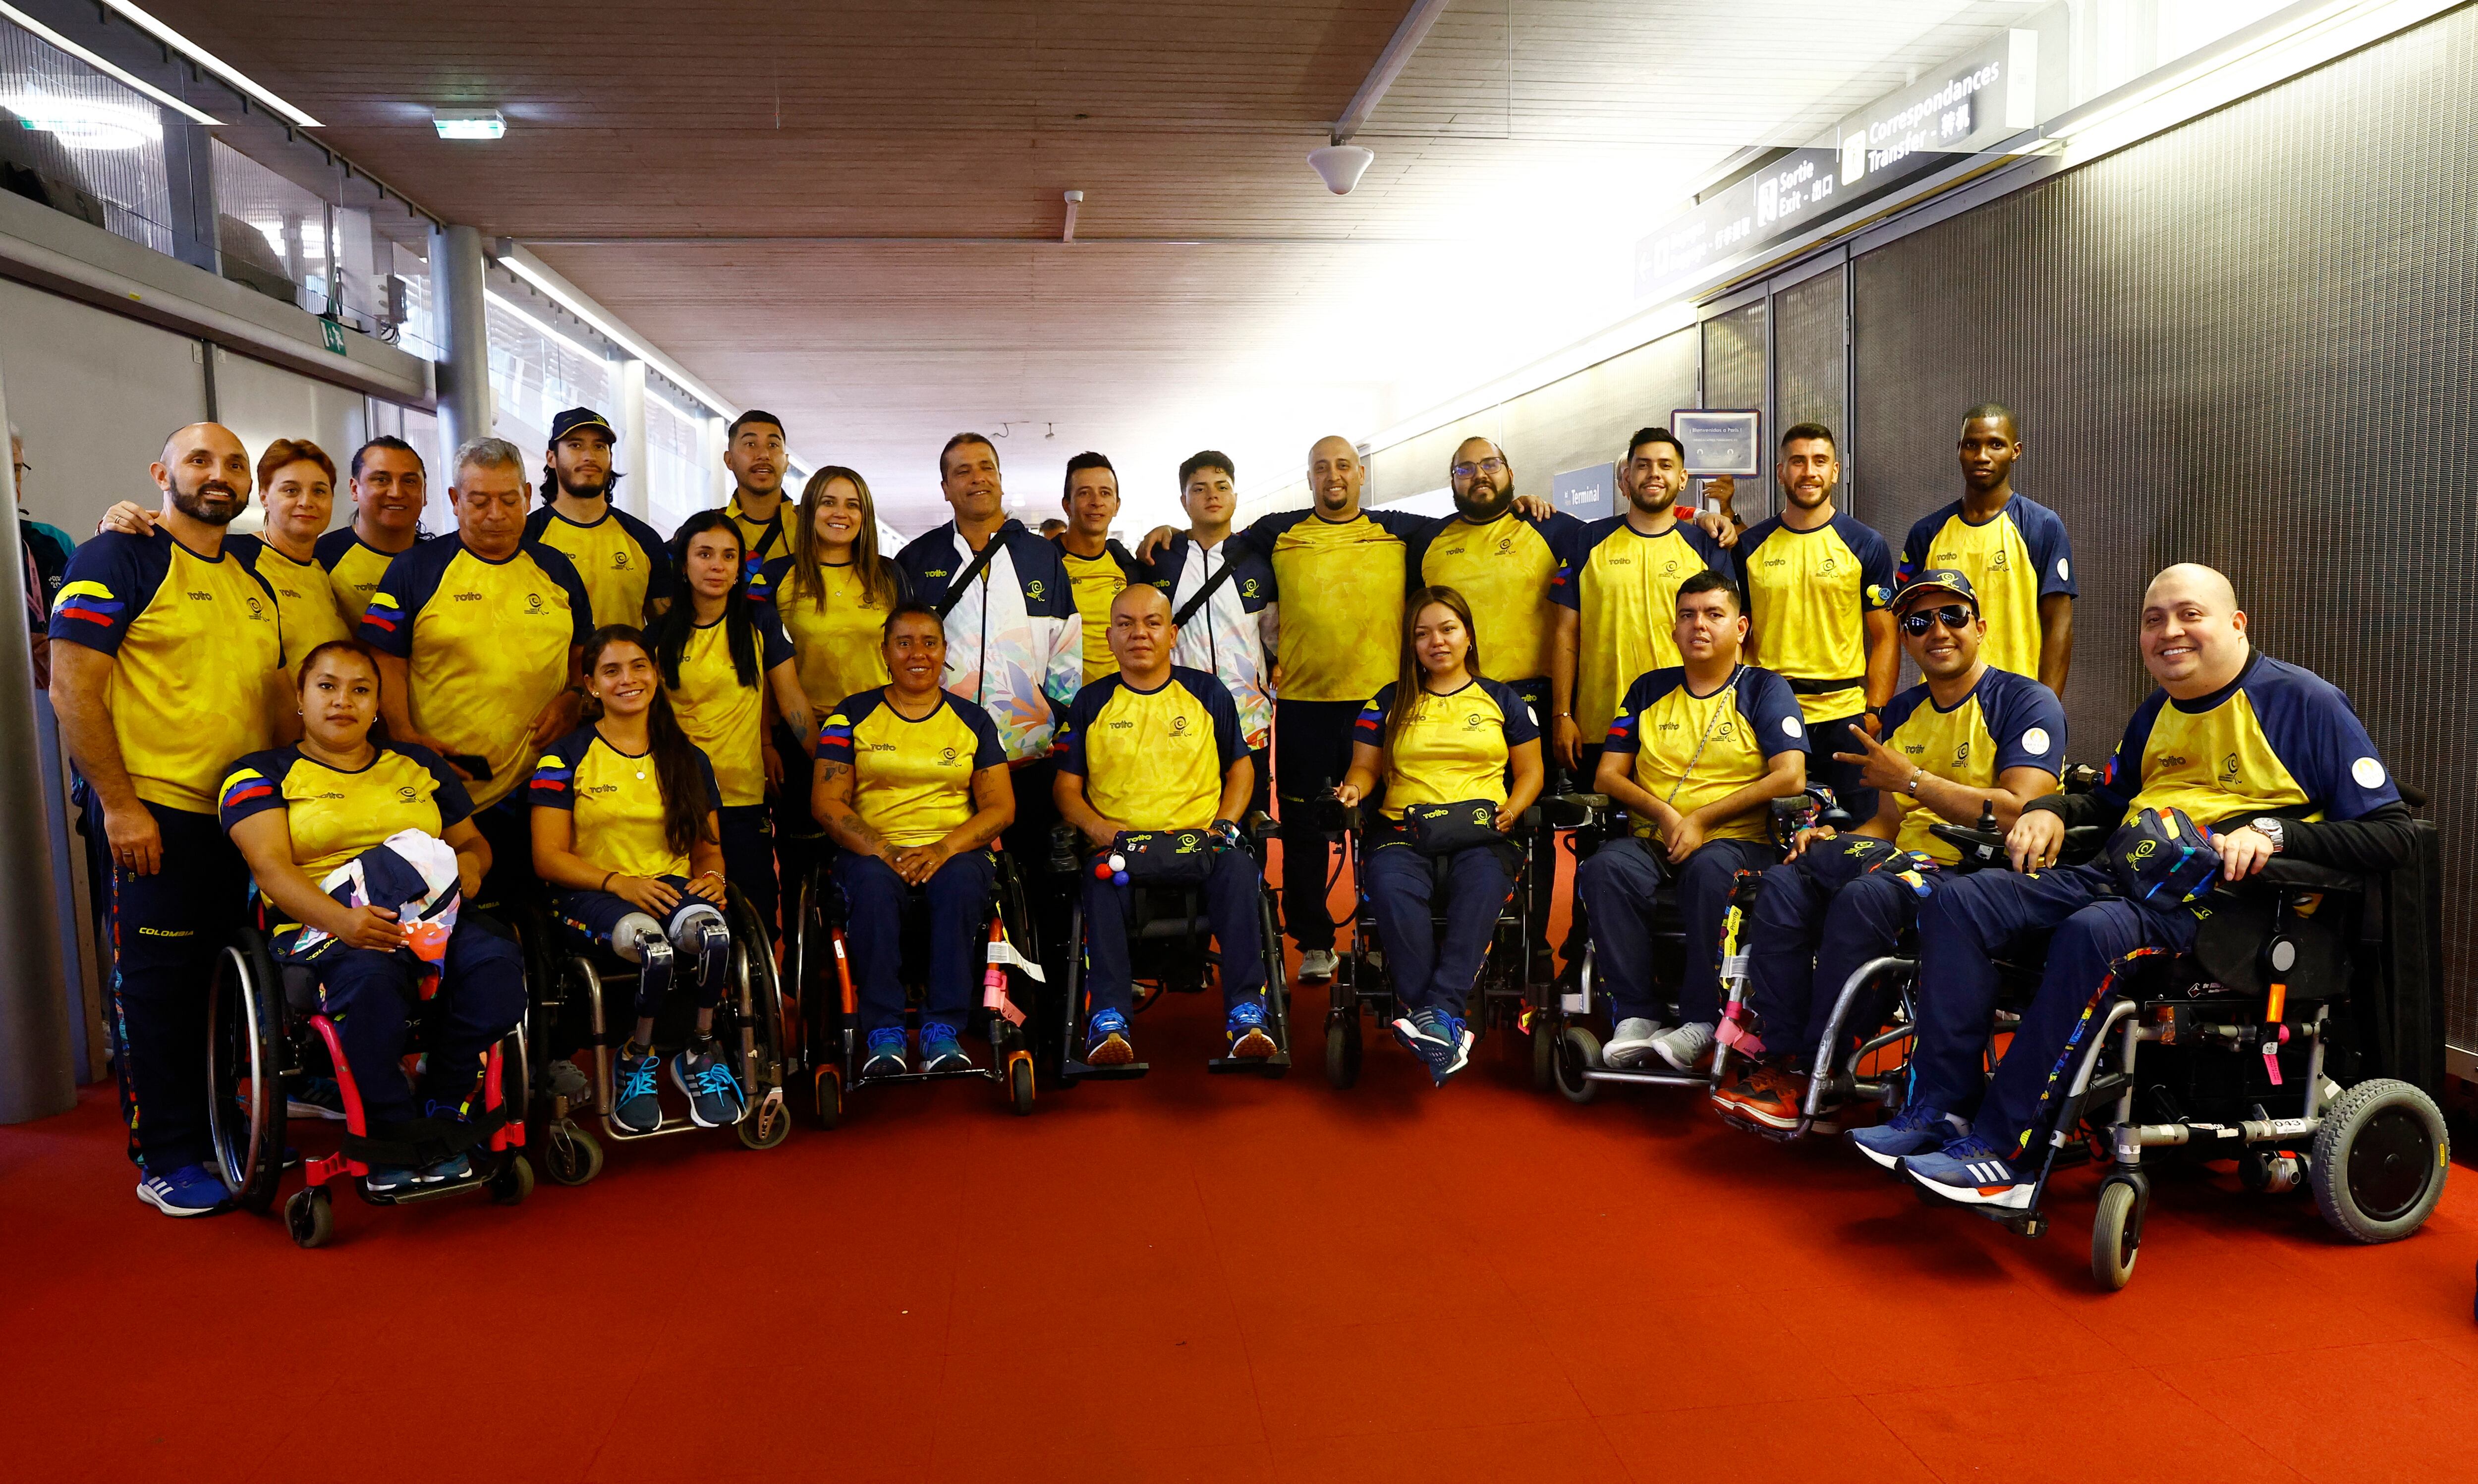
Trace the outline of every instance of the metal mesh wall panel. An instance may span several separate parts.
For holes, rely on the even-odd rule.
[[[1817,422],[1840,434],[1845,420],[1844,391],[1847,378],[1844,268],[1836,267],[1805,279],[1773,297],[1779,428],[1767,429],[1767,441],[1777,446],[1783,430],[1802,422]]]
[[[2478,575],[2478,521],[2470,488],[2478,336],[2478,11],[2465,9],[2151,140],[1887,244],[1856,261],[1857,415],[1866,452],[1870,521],[1897,544],[1911,520],[1960,493],[1954,448],[1960,412],[1975,401],[2003,400],[2023,414],[2019,488],[2061,512],[2076,545],[2077,648],[2067,700],[2075,759],[2099,760],[2150,685],[2136,649],[2136,609],[2147,576],[2171,561],[2204,561],[2231,574],[2263,649],[2313,668],[2348,692],[2399,777],[2427,790],[2444,832],[2447,882],[2466,882],[2478,859],[2467,826],[2478,771],[2478,704],[2468,683]],[[2478,1048],[2478,915],[2467,893],[2445,890],[2451,1044]]]

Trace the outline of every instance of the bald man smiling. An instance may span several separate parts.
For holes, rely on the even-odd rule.
[[[2180,953],[2193,944],[2198,917],[2174,891],[2137,895],[2122,888],[2110,864],[2055,865],[2068,826],[2115,826],[2109,856],[2153,812],[2180,811],[2207,833],[2226,882],[2254,875],[2277,853],[2357,872],[2385,872],[2408,860],[2414,842],[2411,815],[2346,695],[2317,675],[2255,649],[2230,580],[2208,566],[2184,563],[2162,571],[2147,588],[2140,614],[2140,653],[2159,689],[2137,709],[2099,786],[2086,795],[2048,794],[2028,804],[2008,837],[2014,871],[1983,871],[1944,886],[1921,909],[1918,1030],[1910,1105],[1891,1123],[1851,1135],[1873,1161],[1901,1170],[1931,1196],[2005,1213],[2028,1209],[2036,1180],[2031,1151],[2056,1112],[2064,1080],[2050,1075],[2096,1020],[2085,1016],[2125,956],[2146,948]],[[1997,990],[1995,955],[2036,947],[2036,935],[2050,932],[2042,982],[1982,1098],[1980,1067]]]

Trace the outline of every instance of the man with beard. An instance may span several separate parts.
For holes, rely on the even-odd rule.
[[[84,834],[110,857],[103,914],[114,947],[110,1017],[131,1155],[143,1172],[138,1197],[174,1217],[224,1210],[232,1195],[209,1166],[206,982],[246,908],[248,868],[216,821],[217,785],[230,761],[297,735],[297,708],[288,681],[277,599],[266,584],[224,549],[225,527],[245,507],[252,470],[240,441],[224,426],[201,422],[174,431],[150,472],[164,496],[150,536],[103,533],[73,553],[49,627],[54,666],[49,691],[83,786]]]
[[[326,569],[339,610],[348,624],[357,625],[390,563],[422,539],[418,526],[426,504],[426,471],[419,454],[401,438],[384,436],[367,440],[354,455],[350,465],[350,490],[356,513],[351,525],[321,534],[315,544],[316,561]]]
[[[671,601],[677,582],[663,538],[644,521],[613,507],[610,496],[620,476],[611,470],[616,438],[606,419],[588,408],[571,408],[553,420],[541,497],[546,502],[525,521],[523,536],[568,555],[584,584],[593,608],[589,629],[617,624],[643,626],[650,614]]]
[[[735,490],[723,508],[741,532],[750,597],[763,602],[769,597],[763,573],[764,565],[792,551],[793,540],[787,522],[797,516],[797,500],[787,499],[784,482],[789,465],[787,436],[779,418],[768,412],[749,409],[728,426],[724,464],[735,479]]]
[[[1554,600],[1556,575],[1574,557],[1584,523],[1559,511],[1535,516],[1517,509],[1510,462],[1492,440],[1476,437],[1463,440],[1449,462],[1455,514],[1412,543],[1412,566],[1421,583],[1460,591],[1475,612],[1475,644],[1484,659],[1486,675],[1512,687],[1534,713],[1535,723],[1551,716],[1552,670],[1564,611]],[[1539,831],[1530,881],[1531,948],[1536,959],[1545,961],[1548,925],[1555,891],[1554,830]],[[1535,977],[1547,979],[1544,964],[1535,964]]]
[[[1820,424],[1801,423],[1785,431],[1775,471],[1784,498],[1782,513],[1743,534],[1732,554],[1744,576],[1751,621],[1749,659],[1783,677],[1798,696],[1812,746],[1808,780],[1827,784],[1856,821],[1873,818],[1877,801],[1853,764],[1835,761],[1833,754],[1860,752],[1851,728],[1880,734],[1882,709],[1892,694],[1901,660],[1891,611],[1893,566],[1888,546],[1874,530],[1836,510],[1833,497],[1840,473],[1833,435]]]
[[[2015,491],[2010,474],[2023,450],[2016,415],[2001,404],[1987,403],[1967,411],[1958,447],[1965,490],[1961,498],[1921,518],[1908,532],[1896,579],[1905,584],[1925,568],[1959,569],[1969,579],[1981,599],[1988,630],[1984,654],[1990,665],[2036,679],[2061,698],[2072,652],[2072,603],[2077,591],[2070,569],[2071,544],[2061,520],[2053,511]]]

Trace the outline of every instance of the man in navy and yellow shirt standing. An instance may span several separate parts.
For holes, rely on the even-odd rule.
[[[1915,522],[1905,541],[1897,583],[1930,567],[1962,571],[1978,594],[1988,630],[1983,652],[1989,665],[2037,679],[2061,698],[2072,650],[2072,603],[2077,591],[2071,569],[2071,544],[2060,516],[2013,490],[2010,476],[2023,448],[2014,413],[1993,403],[1973,407],[1966,415],[1958,450],[1965,490],[1962,497]]]
[[[1122,506],[1116,471],[1104,454],[1087,451],[1069,460],[1062,504],[1068,516],[1066,529],[1053,538],[1059,546],[1079,617],[1083,664],[1082,684],[1088,686],[1116,669],[1109,636],[1112,601],[1131,581],[1144,580],[1136,561],[1108,532]]]
[[[1927,1194],[1972,1207],[2027,1210],[2037,1173],[2027,1154],[2057,1109],[2057,1098],[2121,959],[2143,948],[2181,953],[2193,944],[2199,918],[2185,902],[2137,898],[2120,889],[2111,863],[2057,867],[2066,828],[2085,824],[2121,828],[2150,811],[2180,811],[2205,832],[2222,863],[2217,881],[2243,881],[2279,854],[2349,871],[2384,872],[2407,861],[2415,843],[2415,822],[2347,696],[2317,675],[2257,651],[2228,578],[2206,566],[2179,564],[2155,576],[2142,600],[2142,661],[2161,687],[2137,709],[2097,788],[2086,794],[2048,794],[2027,807],[2007,839],[2015,871],[1983,870],[1941,887],[1920,913],[1919,1032],[1911,1063],[1914,1091],[1901,1119],[1852,1137],[1878,1163],[1897,1167]],[[2046,932],[2042,981],[1983,1094],[1982,1059],[1997,987],[1993,955]]]
[[[240,440],[220,425],[201,422],[172,433],[151,473],[164,497],[151,536],[105,532],[74,552],[49,623],[53,670],[49,689],[63,739],[85,785],[85,832],[91,848],[110,852],[104,916],[114,947],[111,1026],[132,1156],[144,1173],[137,1195],[173,1217],[220,1211],[231,1195],[211,1169],[206,1069],[207,979],[246,908],[247,868],[216,822],[217,787],[230,762],[295,735],[298,710],[284,672],[286,655],[277,602],[270,588],[224,548],[224,529],[246,506],[252,470]]]
[[[1633,1066],[1654,1053],[1678,1070],[1691,1069],[1710,1050],[1719,1016],[1719,950],[1723,917],[1736,873],[1766,868],[1780,857],[1768,840],[1769,801],[1803,790],[1808,742],[1797,701],[1779,675],[1739,662],[1747,623],[1734,584],[1708,569],[1689,576],[1679,588],[1673,637],[1682,664],[1644,673],[1629,688],[1610,725],[1594,783],[1633,819],[1636,836],[1602,846],[1577,872],[1577,895],[1589,911],[1589,931],[1600,976],[1609,987],[1614,1033],[1605,1051],[1610,1066]],[[1651,959],[1654,901],[1663,880],[1674,880],[1688,948],[1675,1028],[1661,1031]]]
[[[1257,914],[1261,876],[1253,858],[1240,846],[1238,821],[1252,795],[1252,767],[1232,697],[1211,674],[1172,665],[1176,634],[1168,598],[1154,586],[1137,583],[1111,603],[1106,633],[1117,669],[1082,689],[1060,730],[1056,804],[1062,819],[1081,833],[1094,850],[1105,854],[1124,833],[1182,832],[1197,835],[1211,859],[1201,891],[1217,943],[1230,1056],[1261,1060],[1277,1049],[1264,1026],[1265,974]],[[1133,1061],[1128,1019],[1133,1007],[1127,938],[1130,887],[1087,871],[1082,886],[1089,1019],[1084,1060],[1091,1066]]]
[[[357,627],[390,563],[423,538],[419,525],[426,504],[426,469],[418,453],[400,437],[383,436],[370,440],[355,452],[350,466],[350,490],[355,516],[349,525],[325,532],[314,543],[315,558],[327,572],[339,612],[348,626]]]
[[[744,412],[728,425],[723,463],[735,481],[734,492],[723,508],[742,533],[749,594],[753,600],[766,601],[771,595],[764,567],[793,551],[791,521],[797,516],[797,501],[788,496],[784,484],[791,465],[786,432],[779,418],[769,412],[751,409]]]
[[[606,418],[591,409],[573,408],[560,413],[553,421],[540,495],[544,503],[525,520],[523,539],[550,547],[568,557],[586,590],[592,611],[588,630],[616,623],[642,628],[657,606],[676,596],[676,575],[664,539],[642,520],[617,509],[611,498],[620,476],[611,469],[616,438]]]
[[[493,846],[493,863],[481,896],[486,905],[525,888],[531,877],[530,814],[518,790],[544,745],[573,729],[578,712],[578,659],[591,626],[591,599],[573,566],[563,553],[523,536],[527,490],[519,450],[503,440],[482,438],[458,449],[451,490],[459,531],[419,543],[392,562],[363,616],[360,636],[381,655],[382,707],[392,740],[429,746],[467,779],[477,824]]]
[[[1832,1007],[1857,968],[1894,951],[1942,875],[1917,868],[1917,858],[1949,868],[1960,860],[1960,849],[1930,832],[1935,821],[1975,826],[1985,807],[2008,830],[2031,800],[2057,791],[2067,731],[2061,703],[2038,682],[1987,665],[1979,652],[1985,629],[1967,578],[1958,571],[1929,570],[1903,589],[1895,609],[1904,646],[1925,678],[1884,706],[1882,742],[1860,731],[1839,749],[1878,801],[1877,812],[1845,836],[1825,828],[1802,835],[1798,858],[1769,869],[1748,918],[1750,1038],[1736,1044],[1753,1067],[1712,1094],[1725,1116],[1771,1129],[1792,1129]]]
[[[1834,761],[1834,753],[1856,751],[1853,726],[1874,736],[1898,677],[1901,654],[1888,610],[1895,569],[1888,546],[1875,531],[1834,508],[1833,495],[1840,472],[1833,435],[1821,425],[1804,422],[1785,431],[1775,470],[1784,498],[1782,513],[1744,533],[1732,553],[1744,577],[1751,619],[1749,657],[1785,679],[1799,699],[1810,741],[1809,780],[1830,785],[1838,802],[1858,820],[1873,817],[1877,803],[1855,766]]]

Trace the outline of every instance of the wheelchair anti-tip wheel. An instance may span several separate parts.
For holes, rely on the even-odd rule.
[[[1601,1086],[1586,1075],[1588,1070],[1601,1065],[1602,1048],[1594,1033],[1583,1026],[1570,1025],[1555,1039],[1554,1046],[1554,1075],[1556,1088],[1569,1101],[1579,1105],[1592,1103]]]
[[[2373,1079],[2347,1090],[2325,1110],[2309,1156],[2308,1173],[2320,1212],[2329,1224],[2360,1244],[2394,1242],[2417,1230],[2440,1201],[2449,1158],[2449,1139],[2439,1108],[2427,1094],[2411,1084],[2393,1079]]]
[[[2091,1268],[2096,1281],[2108,1291],[2121,1290],[2131,1278],[2138,1252],[2142,1209],[2141,1192],[2131,1180],[2111,1178],[2103,1185],[2091,1235]]]
[[[604,1164],[604,1153],[597,1140],[570,1120],[563,1119],[549,1124],[543,1140],[544,1174],[556,1184],[572,1187],[589,1183],[600,1173]]]
[[[297,1246],[306,1249],[320,1247],[329,1241],[333,1230],[333,1215],[331,1198],[323,1189],[304,1189],[297,1192],[286,1202],[284,1214],[288,1231]]]

